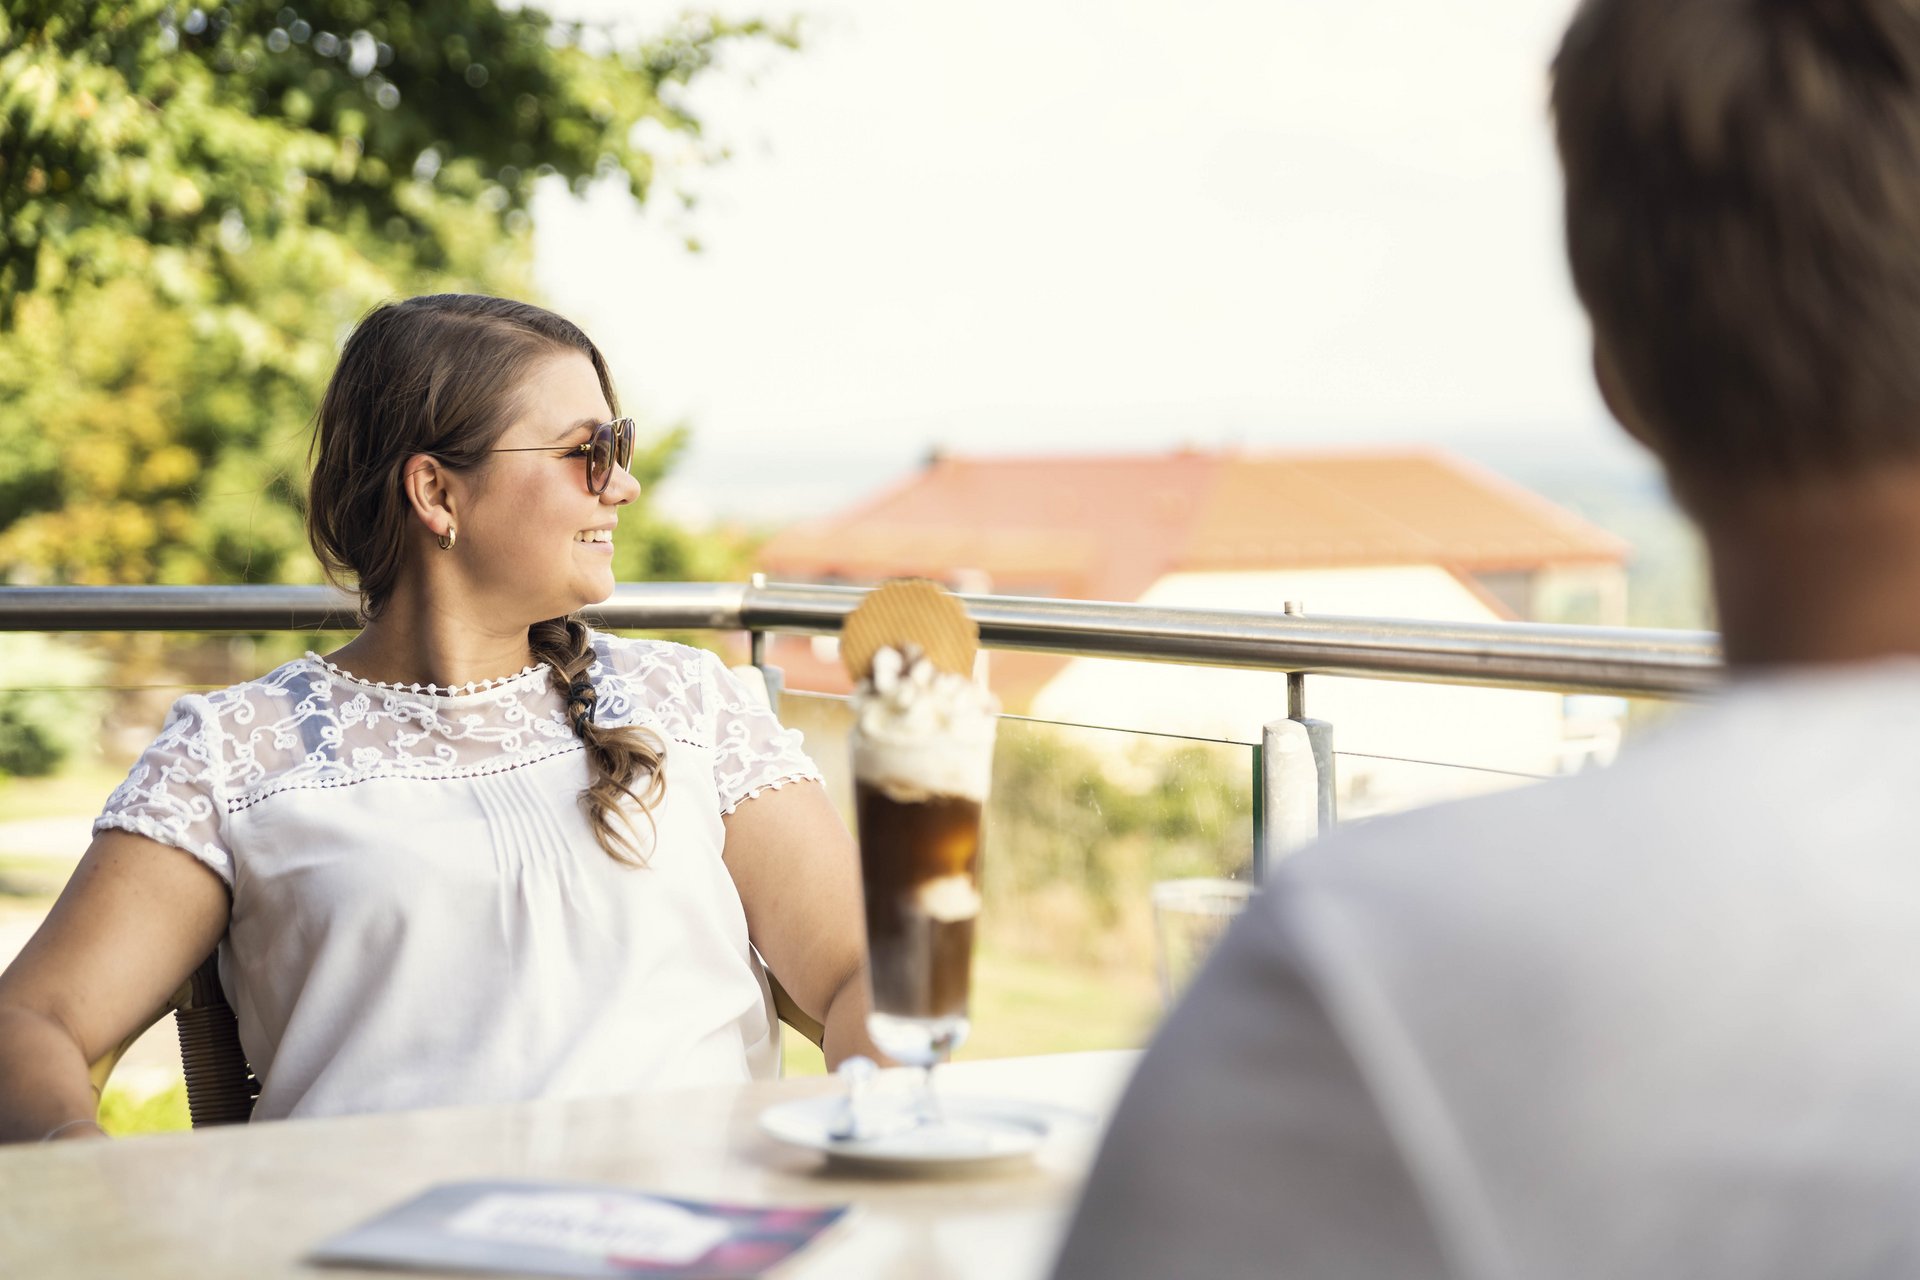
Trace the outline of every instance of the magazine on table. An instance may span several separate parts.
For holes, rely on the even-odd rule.
[[[687,1280],[750,1280],[767,1275],[847,1216],[850,1207],[769,1207],[689,1200],[600,1185],[541,1182],[486,1181],[440,1185],[318,1246],[309,1260],[339,1266],[401,1267],[573,1277],[676,1277]]]

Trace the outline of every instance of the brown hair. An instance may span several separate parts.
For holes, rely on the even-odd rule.
[[[413,455],[426,452],[454,470],[481,469],[519,404],[519,392],[536,363],[557,353],[580,352],[591,360],[610,408],[618,406],[606,361],[585,334],[570,322],[536,306],[493,297],[447,294],[414,298],[375,309],[351,333],[318,410],[307,518],[309,540],[330,577],[359,591],[363,616],[375,618],[388,602],[404,566],[410,510],[404,487],[404,463]],[[530,627],[529,646],[535,659],[548,664],[550,685],[566,700],[568,719],[585,747],[591,780],[582,800],[602,848],[619,861],[644,865],[635,827],[621,802],[636,805],[647,818],[664,793],[663,744],[643,728],[600,726],[593,719],[596,695],[587,673],[593,658],[589,628],[575,616],[544,620]]]
[[[1904,0],[1587,0],[1575,16],[1553,65],[1553,108],[1565,178],[1565,225],[1574,282],[1595,327],[1597,345],[1628,407],[1681,478],[1776,481],[1856,472],[1877,462],[1920,454],[1920,9]]]

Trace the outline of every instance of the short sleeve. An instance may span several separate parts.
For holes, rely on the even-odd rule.
[[[208,865],[231,887],[233,880],[232,853],[225,840],[224,809],[220,793],[219,725],[205,696],[189,695],[174,702],[160,735],[140,756],[121,785],[110,796],[92,828],[95,834],[112,828],[127,831],[179,848]]]
[[[708,653],[705,672],[709,707],[713,715],[714,779],[722,815],[730,814],[739,804],[765,790],[800,780],[821,780],[820,772],[803,749],[803,736],[796,730],[785,728],[768,707],[764,688],[751,688]]]

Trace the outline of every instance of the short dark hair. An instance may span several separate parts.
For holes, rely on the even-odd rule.
[[[1852,473],[1890,459],[1920,455],[1920,6],[1909,0],[1585,0],[1572,22],[1553,65],[1553,111],[1565,179],[1566,234],[1573,278],[1620,391],[1676,473],[1701,478],[1785,480]]]

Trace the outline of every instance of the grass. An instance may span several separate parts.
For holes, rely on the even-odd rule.
[[[185,1085],[183,1080],[156,1094],[143,1095],[109,1085],[103,1094],[99,1112],[100,1123],[109,1134],[116,1137],[186,1130],[192,1127]]]
[[[71,875],[75,864],[67,861],[29,856],[0,854],[0,915],[18,911],[44,915]]]
[[[30,778],[0,776],[0,822],[20,821],[77,815],[92,816],[99,812],[108,796],[125,778],[126,770],[102,765],[73,767],[53,776]],[[85,850],[75,850],[76,859]]]
[[[1058,959],[1036,959],[984,949],[976,958],[972,1028],[969,1040],[956,1054],[959,1060],[1139,1047],[1151,1033],[1162,1011],[1153,979],[1105,967],[1077,967]]]
[[[973,990],[972,1030],[955,1059],[967,1060],[1141,1046],[1150,1034],[1162,1011],[1157,990],[1150,977],[1117,972],[1103,967],[1078,967],[1053,959],[1042,960],[984,948],[976,957]],[[821,1051],[788,1028],[783,1039],[784,1070],[790,1076],[823,1074],[824,1066]]]

